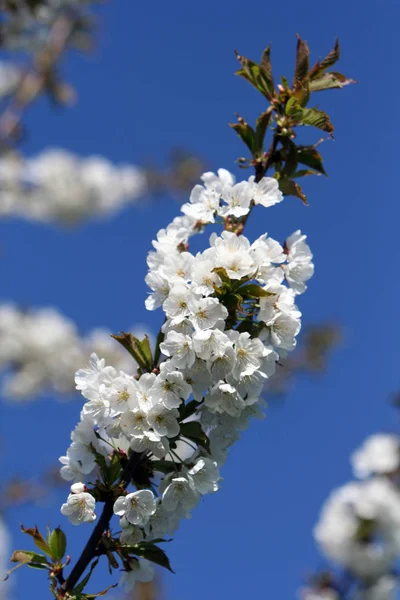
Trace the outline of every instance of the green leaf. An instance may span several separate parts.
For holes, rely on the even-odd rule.
[[[133,336],[133,339],[138,350],[144,358],[148,368],[151,368],[153,361],[152,353],[149,338],[146,333],[142,341],[137,338]]]
[[[291,180],[285,179],[280,179],[279,184],[280,190],[286,195],[294,196],[300,198],[305,205],[308,205],[307,199],[301,188],[297,182]]]
[[[240,55],[236,51],[236,56],[243,68],[236,72],[235,74],[244,78],[248,81],[269,100],[273,97],[270,87],[271,84],[267,73],[256,63]]]
[[[90,450],[95,457],[95,461],[99,468],[102,476],[105,482],[106,482],[107,478],[107,468],[108,468],[107,464],[106,459],[103,454],[99,453],[96,449],[92,443],[90,443],[89,446]],[[95,430],[95,434],[97,438],[97,433]],[[101,439],[100,435],[98,439]]]
[[[211,271],[217,274],[225,285],[230,285],[231,281],[227,272],[223,267],[216,267]]]
[[[209,452],[210,450],[210,444],[208,436],[204,432],[201,425],[198,421],[191,421],[186,423],[181,423],[180,428],[180,435],[189,439],[200,445]]]
[[[112,486],[112,484],[119,478],[122,469],[120,461],[120,456],[118,452],[113,452],[110,463],[106,470],[106,477],[108,486]]]
[[[49,546],[40,532],[36,526],[33,528],[25,528],[21,523],[21,531],[26,534],[32,537],[36,546],[41,550],[47,554],[48,556],[52,556],[51,551]]]
[[[313,126],[327,132],[332,135],[334,128],[330,120],[328,115],[324,112],[316,108],[303,108],[294,96],[292,96],[287,103],[285,110],[286,114],[292,118],[298,123],[305,126]]]
[[[307,125],[316,127],[332,135],[334,130],[334,127],[330,120],[328,115],[325,112],[315,108],[304,108],[301,120],[301,124],[307,126]]]
[[[117,334],[110,335],[119,342],[131,355],[135,360],[141,369],[148,372],[152,372],[153,365],[149,341],[147,336],[141,341],[136,338],[131,334],[126,332],[121,332]]]
[[[264,112],[259,116],[256,122],[255,141],[255,150],[256,154],[261,155],[263,151],[264,145],[265,134],[268,126],[270,122],[272,114],[272,108],[270,107]]]
[[[22,550],[15,550],[12,555],[10,561],[14,563],[18,563],[21,565],[26,565],[32,568],[43,569],[51,568],[45,556],[36,553],[32,551]]]
[[[284,166],[281,172],[282,177],[290,178],[297,168],[298,163],[297,148],[296,144],[288,138],[284,138],[282,142],[283,146],[283,151],[281,151],[281,155],[285,162]]]
[[[239,290],[244,299],[247,297],[252,298],[257,298],[275,296],[276,294],[272,292],[269,292],[260,286],[256,284],[249,284],[240,288]]]
[[[333,65],[339,60],[340,56],[340,50],[339,41],[337,37],[334,47],[324,59],[320,60],[314,65],[310,71],[309,76],[310,74],[310,79],[315,79],[320,74]]]
[[[255,132],[251,126],[247,123],[243,121],[238,123],[229,124],[232,129],[234,129],[239,136],[249,149],[253,156],[255,149],[256,143],[256,139]]]
[[[241,295],[236,293],[230,293],[225,297],[224,302],[225,305],[228,310],[231,314],[240,309],[241,305],[242,305],[243,299]]]
[[[160,459],[161,460],[156,460],[152,461],[152,466],[155,471],[158,471],[164,473],[164,474],[174,472],[177,470],[177,466],[175,462],[171,461],[168,461]]]
[[[285,113],[286,115],[291,117],[300,119],[302,115],[303,110],[299,102],[295,96],[291,96],[287,102],[285,108]]]
[[[301,39],[299,35],[297,35],[296,65],[295,69],[294,78],[294,84],[297,82],[303,82],[307,78],[309,66],[309,56],[310,52],[307,43]]]
[[[156,564],[165,568],[174,573],[170,564],[169,558],[163,550],[157,546],[151,543],[142,542],[142,543],[135,546],[124,548],[124,551],[128,550],[130,554],[144,558]]]
[[[88,573],[82,581],[73,589],[73,593],[77,593],[78,594],[82,593],[90,578],[94,569],[97,565],[99,561],[99,558],[98,558],[94,560],[94,561],[91,565]]]
[[[254,322],[252,318],[247,318],[240,322],[240,323],[236,329],[236,331],[240,332],[241,333],[246,332],[252,335],[255,322]]]
[[[340,73],[336,72],[327,72],[323,73],[315,79],[310,82],[310,88],[311,92],[322,91],[330,89],[338,88],[342,88],[348,85],[358,83],[354,80],[348,78]]]
[[[160,344],[164,341],[164,333],[160,330],[157,336],[155,348],[153,367],[157,367],[161,354]]]
[[[291,176],[294,178],[299,178],[312,175],[319,176],[322,174],[318,172],[313,170],[307,169],[299,169]]]
[[[370,542],[376,533],[377,529],[377,524],[375,520],[366,518],[360,518],[357,530],[355,533],[356,539],[363,542]]]
[[[61,529],[58,527],[52,531],[49,536],[48,542],[51,552],[52,558],[56,561],[60,561],[64,556],[66,549],[67,542],[65,534]]]
[[[95,598],[105,596],[109,590],[114,588],[117,587],[118,584],[112,584],[100,592],[93,594],[84,594],[83,597],[86,600],[94,600]]]
[[[306,106],[309,100],[310,96],[310,90],[311,92],[309,80],[307,79],[302,82],[298,81],[294,84],[293,95],[302,107]]]
[[[280,81],[281,79],[281,84],[283,87],[285,91],[289,91],[290,89],[288,81],[286,77],[282,76],[281,75]]]
[[[314,146],[297,146],[297,152],[298,162],[307,166],[315,170],[324,175],[327,175],[323,165],[322,157],[321,156]]]
[[[264,78],[265,83],[269,91],[271,98],[275,95],[273,74],[272,71],[272,66],[270,56],[270,45],[264,51],[261,58],[260,67],[262,71]]]

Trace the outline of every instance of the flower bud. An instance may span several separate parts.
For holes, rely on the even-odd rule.
[[[79,482],[71,485],[70,489],[72,494],[76,494],[81,493],[86,491],[86,489],[87,489],[85,484],[81,482]]]

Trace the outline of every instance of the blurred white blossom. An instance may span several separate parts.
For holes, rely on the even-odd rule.
[[[324,506],[318,523],[314,532],[317,541],[328,556],[355,574],[362,577],[378,577],[389,571],[400,551],[400,493],[388,479],[377,479],[350,483],[335,491],[328,499]]]
[[[352,454],[351,461],[355,476],[363,480],[349,483],[333,492],[323,506],[319,520],[314,530],[314,536],[326,556],[343,568],[342,574],[333,571],[325,581],[323,574],[320,582],[316,577],[316,585],[309,588],[311,595],[326,596],[326,593],[335,595],[339,598],[345,597],[349,588],[354,592],[351,597],[357,600],[392,600],[396,597],[397,583],[396,570],[400,553],[400,489],[397,474],[399,466],[399,437],[394,434],[377,433],[367,438],[359,449]],[[309,593],[306,600],[310,600]]]
[[[98,156],[80,157],[61,149],[50,149],[40,153],[35,157],[23,159],[13,155],[6,155],[0,159],[0,216],[14,216],[40,222],[59,222],[65,224],[78,222],[89,218],[110,215],[135,202],[147,192],[147,181],[144,172],[138,167],[131,165],[115,165],[105,158]]]
[[[366,440],[361,447],[352,454],[351,459],[351,463],[356,477],[363,479],[370,475],[379,474],[390,474],[396,472],[400,465],[400,442],[399,437],[393,434],[383,434],[379,433],[371,436]]]
[[[30,400],[37,395],[48,392],[59,394],[72,394],[75,390],[74,375],[79,366],[87,361],[93,349],[106,359],[109,364],[128,372],[134,368],[134,361],[118,342],[110,337],[110,332],[103,328],[97,328],[84,335],[80,335],[76,324],[53,308],[41,308],[24,311],[12,304],[2,304],[0,308],[0,357],[1,391],[3,395],[11,399]],[[136,328],[135,336],[143,337],[144,332]]]

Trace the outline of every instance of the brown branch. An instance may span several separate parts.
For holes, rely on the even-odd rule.
[[[113,508],[115,500],[114,494],[110,493],[109,497],[105,502],[102,513],[86,545],[83,550],[81,555],[67,578],[61,588],[65,592],[72,591],[75,586],[93,558],[98,556],[97,548],[104,532],[108,530],[111,519],[113,515]],[[123,470],[118,484],[125,489],[128,485],[133,477],[138,466],[146,453],[138,453],[134,452]]]

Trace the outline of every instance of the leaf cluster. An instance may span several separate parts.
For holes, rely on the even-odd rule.
[[[340,49],[338,39],[327,56],[310,67],[310,53],[307,43],[298,36],[297,40],[296,61],[292,84],[283,76],[276,86],[272,70],[270,46],[265,49],[258,64],[236,52],[241,68],[235,73],[245,79],[262,94],[269,104],[266,110],[261,113],[254,128],[238,114],[237,122],[230,125],[237,133],[251,153],[251,158],[239,158],[238,163],[243,167],[254,166],[256,170],[256,180],[260,180],[269,168],[273,168],[275,177],[283,194],[297,197],[307,204],[307,197],[296,180],[309,175],[326,175],[321,155],[316,148],[318,144],[306,145],[299,145],[294,141],[297,137],[296,128],[302,126],[310,126],[318,129],[333,137],[334,127],[328,114],[317,107],[308,107],[313,93],[342,87],[356,82],[336,71],[328,71],[340,58]],[[272,140],[269,149],[265,150],[265,140],[268,129],[272,130]]]

